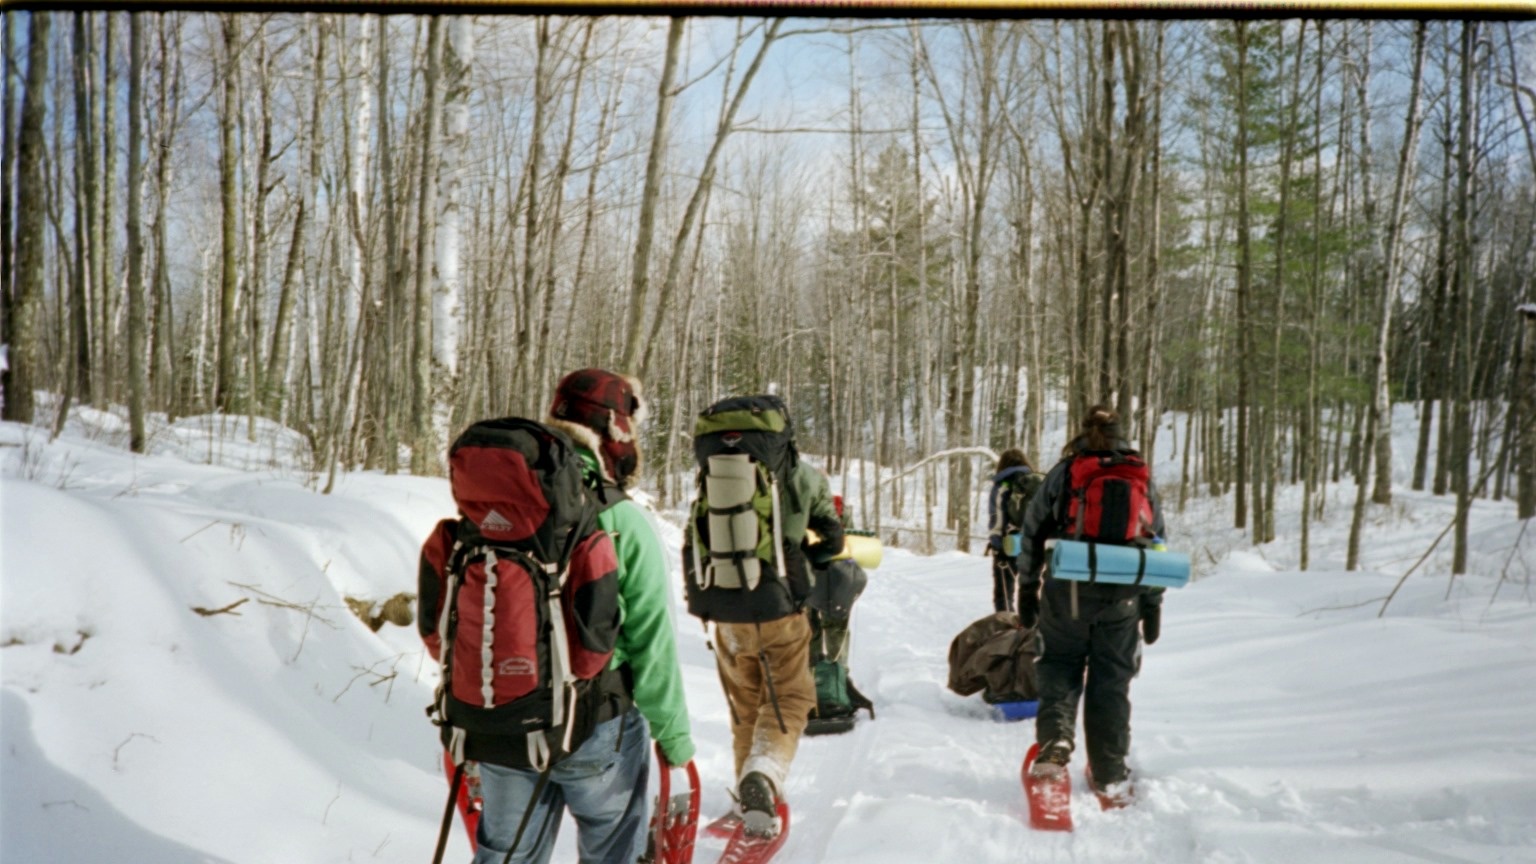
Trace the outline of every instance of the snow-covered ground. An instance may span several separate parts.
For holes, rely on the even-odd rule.
[[[1229,503],[1196,498],[1182,514],[1168,504],[1169,542],[1195,554],[1203,578],[1167,598],[1163,640],[1149,648],[1134,688],[1133,756],[1141,798],[1131,809],[1104,813],[1083,796],[1074,801],[1075,834],[1040,834],[1025,825],[1018,770],[1033,726],[992,723],[978,697],[963,699],[944,689],[949,639],[991,607],[987,559],[951,552],[928,558],[891,548],[855,611],[852,677],[877,705],[878,718],[843,736],[805,740],[788,781],[796,828],[777,861],[800,862],[1536,862],[1536,612],[1530,583],[1536,537],[1525,537],[1510,502],[1477,502],[1472,515],[1472,575],[1450,580],[1448,536],[1378,618],[1383,599],[1450,521],[1453,503],[1399,486],[1393,506],[1370,511],[1364,572],[1343,571],[1352,488],[1331,489],[1327,521],[1314,527],[1311,572],[1297,570],[1299,489],[1281,490],[1280,540],[1256,550],[1231,525]],[[155,428],[151,455],[128,455],[119,419],[85,409],[55,443],[40,429],[0,423],[0,861],[134,864],[430,861],[446,789],[433,730],[424,715],[435,673],[411,627],[367,628],[344,599],[378,601],[414,589],[417,546],[435,520],[453,510],[444,480],[346,473],[328,497],[306,485],[302,440],[265,425],[248,444],[246,424],[197,418]],[[730,766],[727,712],[700,625],[685,614],[674,576],[677,626],[708,817],[726,808]],[[1400,468],[1411,455],[1412,415],[1398,416]],[[1159,446],[1164,487],[1178,478],[1172,443]],[[665,514],[656,522],[675,559],[681,532]],[[468,860],[464,836],[455,826],[448,860]],[[574,861],[572,829],[565,826],[556,860]],[[721,847],[701,838],[697,862],[713,861]]]

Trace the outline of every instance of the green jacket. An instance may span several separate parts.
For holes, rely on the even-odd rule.
[[[798,462],[790,478],[791,494],[797,506],[786,507],[781,518],[781,525],[786,545],[798,546],[805,537],[807,529],[814,520],[819,526],[818,530],[825,538],[829,533],[825,524],[829,521],[840,525],[826,476],[810,465]]]
[[[680,766],[692,759],[695,752],[669,609],[667,570],[662,546],[642,509],[626,498],[599,514],[599,526],[612,537],[619,561],[620,633],[610,667],[628,663],[634,675],[634,701],[649,722],[652,738],[657,741],[671,764]],[[599,475],[596,457],[590,450],[578,447],[588,482],[595,482]]]

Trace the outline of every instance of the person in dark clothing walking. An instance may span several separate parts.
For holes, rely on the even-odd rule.
[[[1044,649],[1037,662],[1040,704],[1035,727],[1040,751],[1031,772],[1042,777],[1065,771],[1073,751],[1078,703],[1083,701],[1083,722],[1089,767],[1096,791],[1114,796],[1128,794],[1130,726],[1129,684],[1140,666],[1140,641],[1152,644],[1159,636],[1162,590],[1130,585],[1064,581],[1050,576],[1045,541],[1075,535],[1068,513],[1073,495],[1072,464],[1080,459],[1141,461],[1134,448],[1121,437],[1117,414],[1104,406],[1093,406],[1086,415],[1081,433],[1071,442],[1024,513],[1022,549],[1016,561],[1020,582],[1018,596],[1020,617],[1039,615]],[[1159,503],[1148,471],[1144,499],[1150,507],[1150,518],[1143,512],[1135,541],[1150,546],[1160,541],[1164,530]],[[1089,506],[1084,495],[1078,506]]]
[[[992,560],[994,612],[1015,611],[1014,593],[1018,575],[1015,570],[1015,559],[1019,551],[1019,532],[1025,509],[1044,480],[1043,476],[1034,471],[1022,450],[1011,448],[1000,455],[988,497],[989,531],[986,553]],[[1024,626],[1033,626],[1033,620],[1027,620]]]

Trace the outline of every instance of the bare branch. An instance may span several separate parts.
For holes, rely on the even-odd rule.
[[[190,607],[191,610],[202,616],[209,617],[220,614],[229,614],[238,616],[242,614],[234,609],[249,601],[250,598],[242,598],[230,604],[216,609],[209,609],[204,607],[196,606]]]

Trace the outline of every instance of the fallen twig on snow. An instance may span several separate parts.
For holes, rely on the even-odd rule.
[[[229,614],[238,616],[242,614],[234,609],[249,601],[250,598],[242,598],[232,603],[217,609],[209,609],[205,607],[195,606],[190,607],[192,611],[202,616],[208,617],[220,614]]]

